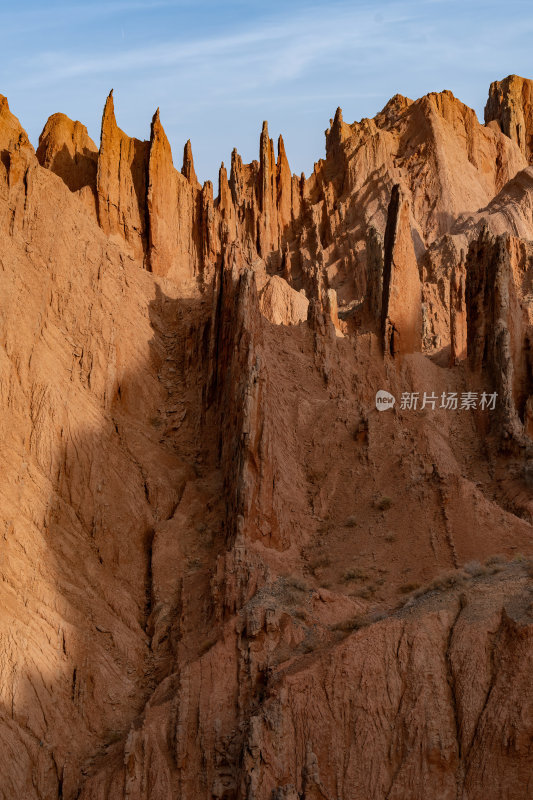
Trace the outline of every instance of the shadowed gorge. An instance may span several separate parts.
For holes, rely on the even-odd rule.
[[[484,124],[450,92],[432,93],[414,101],[396,94],[374,118],[347,124],[339,108],[326,131],[326,151],[308,177],[292,175],[281,136],[275,149],[265,122],[260,133],[258,159],[247,165],[234,149],[229,173],[222,163],[217,189],[197,181],[190,140],[177,170],[158,108],[147,141],[130,138],[117,124],[112,91],[105,102],[99,148],[82,125],[59,113],[49,117],[35,151],[5,98],[0,96],[0,500],[2,543],[0,571],[0,798],[30,800],[427,800],[521,800],[533,794],[533,188],[531,81],[513,75],[490,86]],[[396,398],[384,412],[376,404],[378,389]]]

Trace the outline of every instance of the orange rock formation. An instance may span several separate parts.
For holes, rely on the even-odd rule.
[[[190,141],[179,172],[157,111],[148,142],[131,139],[116,124],[112,93],[106,101],[98,152],[81,124],[57,113],[46,122],[36,153],[4,97],[0,97],[0,442],[2,557],[0,563],[0,797],[27,800],[356,800],[520,800],[533,794],[533,584],[533,242],[530,82],[512,76],[490,87],[486,126],[448,91],[412,101],[397,94],[374,119],[346,124],[339,108],[326,133],[326,153],[308,177],[292,175],[281,136],[276,151],[264,123],[256,161],[246,165],[234,150],[229,174],[222,164],[215,198],[212,182],[197,182]],[[395,407],[381,414],[374,402],[379,388],[394,394]],[[493,411],[461,400],[497,393]],[[406,395],[419,398],[416,410],[400,400]]]

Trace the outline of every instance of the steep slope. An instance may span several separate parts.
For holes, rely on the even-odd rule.
[[[511,75],[501,81],[496,81],[491,84],[489,91],[489,95],[485,109],[485,122],[489,125],[493,122],[497,123],[502,131],[518,145],[530,165],[532,163],[533,153],[533,81],[515,75]]]
[[[533,717],[531,684],[533,467],[533,252],[529,238],[529,169],[523,152],[504,132],[479,125],[473,112],[446,92],[413,102],[396,96],[376,118],[347,126],[338,112],[327,134],[327,153],[308,180],[291,176],[282,140],[276,157],[264,124],[258,161],[246,166],[234,151],[230,176],[221,167],[218,197],[197,183],[189,142],[178,173],[157,112],[148,143],[131,139],[116,125],[112,95],[107,99],[98,154],[81,125],[55,114],[45,126],[36,155],[4,98],[0,98],[0,291],[1,509],[4,533],[0,589],[0,797],[106,800],[361,798],[522,798],[531,793]],[[460,407],[467,392],[497,392],[495,409]],[[384,413],[375,408],[376,390],[387,389],[398,401]],[[453,369],[449,365],[450,328],[454,333]],[[418,396],[417,408],[399,399]]]

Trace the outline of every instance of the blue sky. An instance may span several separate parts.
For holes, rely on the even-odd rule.
[[[47,117],[58,110],[83,122],[98,145],[102,108],[109,90],[113,87],[118,124],[130,135],[148,139],[152,113],[159,105],[164,126],[172,146],[175,165],[180,169],[184,142],[191,138],[198,178],[216,181],[220,161],[228,163],[234,145],[247,162],[257,157],[262,120],[267,118],[271,137],[283,134],[291,169],[309,174],[315,161],[324,155],[324,131],[339,104],[347,122],[377,113],[395,92],[416,98],[430,91],[450,89],[481,116],[490,82],[514,72],[533,79],[533,4],[528,0],[487,1],[469,0],[433,0],[374,2],[261,1],[249,0],[121,0],[77,2],[31,0],[15,4],[0,2],[2,49],[0,61],[0,88],[35,145]]]

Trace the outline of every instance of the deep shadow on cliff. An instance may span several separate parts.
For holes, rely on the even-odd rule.
[[[0,794],[26,798],[170,800],[201,796],[229,800],[314,800],[318,798],[521,798],[531,793],[533,714],[531,686],[531,353],[530,290],[533,263],[528,231],[528,151],[505,130],[507,88],[495,86],[490,95],[499,98],[485,128],[449,91],[412,101],[396,96],[375,119],[346,125],[339,110],[328,131],[326,157],[307,180],[291,176],[281,140],[276,161],[266,125],[261,132],[259,161],[245,166],[235,152],[230,180],[221,168],[219,195],[197,185],[189,146],[181,173],[176,173],[158,113],[153,118],[150,142],[132,140],[116,126],[111,95],[106,104],[98,153],[79,123],[51,117],[38,160],[3,98],[0,104],[1,364],[2,576]],[[497,411],[401,407],[403,393],[444,395],[497,390]],[[66,151],[69,169],[82,170],[81,152],[96,164],[96,195],[84,185],[72,192],[53,160]],[[398,399],[393,410],[377,411],[376,390],[387,389]],[[409,149],[418,136],[427,150]],[[523,191],[515,204],[516,175]]]
[[[358,789],[377,799],[385,792],[451,791],[458,780],[475,798],[522,791],[527,770],[527,698],[531,604],[527,561],[489,558],[502,549],[512,555],[527,549],[529,526],[500,511],[502,521],[494,526],[489,481],[473,499],[478,532],[459,520],[473,475],[467,475],[457,499],[458,476],[440,474],[442,461],[412,480],[429,424],[368,413],[375,375],[366,390],[360,383],[376,354],[354,356],[350,344],[330,336],[325,348],[316,348],[320,334],[307,327],[276,326],[260,318],[253,282],[221,274],[224,303],[168,298],[156,283],[149,307],[149,359],[138,373],[117,375],[101,429],[71,432],[58,454],[55,490],[46,502],[41,570],[52,587],[48,625],[63,608],[52,647],[57,672],[45,672],[46,649],[18,681],[6,727],[17,769],[8,773],[3,791],[30,797],[180,797],[208,791],[216,798],[350,796]],[[249,367],[251,384],[266,383],[257,397],[263,406],[247,415],[270,434],[260,461],[279,488],[272,508],[259,475],[246,468],[251,431],[234,396],[238,376],[246,385]],[[468,467],[477,433],[469,422],[453,447]],[[497,789],[485,779],[487,747],[502,773]],[[515,743],[498,751],[489,744],[504,726]],[[210,361],[210,331],[217,324],[221,349]],[[407,375],[424,367],[422,357],[407,368]],[[220,457],[229,446],[235,456],[228,464]],[[420,438],[416,447],[402,442],[405,435]],[[354,436],[365,413],[364,436]],[[295,409],[293,385],[303,397]]]

